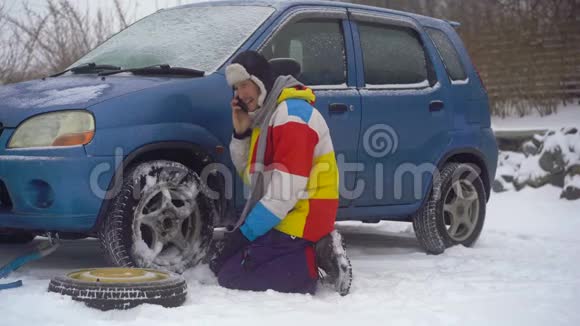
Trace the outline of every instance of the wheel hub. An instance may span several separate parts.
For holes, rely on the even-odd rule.
[[[167,231],[173,229],[174,227],[174,217],[169,216],[164,219],[162,223],[163,228]]]
[[[196,202],[197,192],[193,192],[192,188],[172,182],[163,182],[150,187],[143,196],[135,212],[133,229],[135,241],[143,241],[145,246],[140,245],[142,257],[149,262],[143,265],[149,267],[151,263],[162,264],[168,261],[165,257],[173,260],[176,254],[192,250],[192,245],[196,232],[194,226],[199,215],[199,211]],[[144,238],[144,231],[148,236]]]
[[[143,282],[149,282],[166,279],[170,276],[168,274],[160,271],[146,269],[126,268],[99,268],[95,269],[88,269],[76,271],[68,274],[68,277],[81,281],[88,282],[102,283]]]
[[[479,218],[479,197],[474,185],[468,180],[463,179],[455,181],[445,195],[444,206],[443,210],[446,217],[445,221],[447,233],[454,241],[461,242],[469,238],[475,229]]]

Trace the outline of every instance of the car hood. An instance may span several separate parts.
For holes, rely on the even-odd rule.
[[[83,109],[111,98],[168,83],[176,82],[180,79],[134,76],[130,74],[124,74],[103,78],[93,75],[76,76],[74,75],[24,82],[0,87],[0,123],[9,128],[15,127],[24,120],[31,116],[47,112],[70,109]]]

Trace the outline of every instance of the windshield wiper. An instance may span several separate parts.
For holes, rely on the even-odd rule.
[[[121,67],[110,65],[99,65],[95,63],[86,63],[88,64],[84,64],[70,68],[58,73],[49,76],[52,77],[57,77],[62,75],[70,71],[70,72],[77,73],[94,73],[98,72],[99,73],[104,71],[105,70],[121,70]]]
[[[124,72],[128,72],[132,73],[136,75],[166,75],[196,77],[201,77],[205,75],[204,71],[189,68],[177,67],[172,67],[167,64],[158,64],[160,65],[155,65],[139,68],[125,69],[113,71],[99,73],[99,76],[107,76],[116,74]]]

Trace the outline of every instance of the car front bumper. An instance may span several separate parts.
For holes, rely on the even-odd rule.
[[[88,157],[83,146],[67,148],[25,149],[14,150],[0,149],[0,228],[69,232],[87,232],[93,228],[101,207],[105,192],[112,177],[115,166],[115,157]],[[6,135],[0,135],[0,144],[7,144]]]

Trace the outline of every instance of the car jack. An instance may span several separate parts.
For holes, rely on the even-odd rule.
[[[13,260],[4,266],[0,268],[0,279],[8,277],[11,273],[15,271],[24,265],[36,260],[38,260],[51,254],[58,248],[60,244],[60,240],[58,234],[48,233],[46,235],[48,239],[44,242],[37,246],[36,250],[32,251]],[[0,283],[0,290],[10,289],[19,287],[23,285],[22,281],[20,280],[14,282],[3,284]]]

